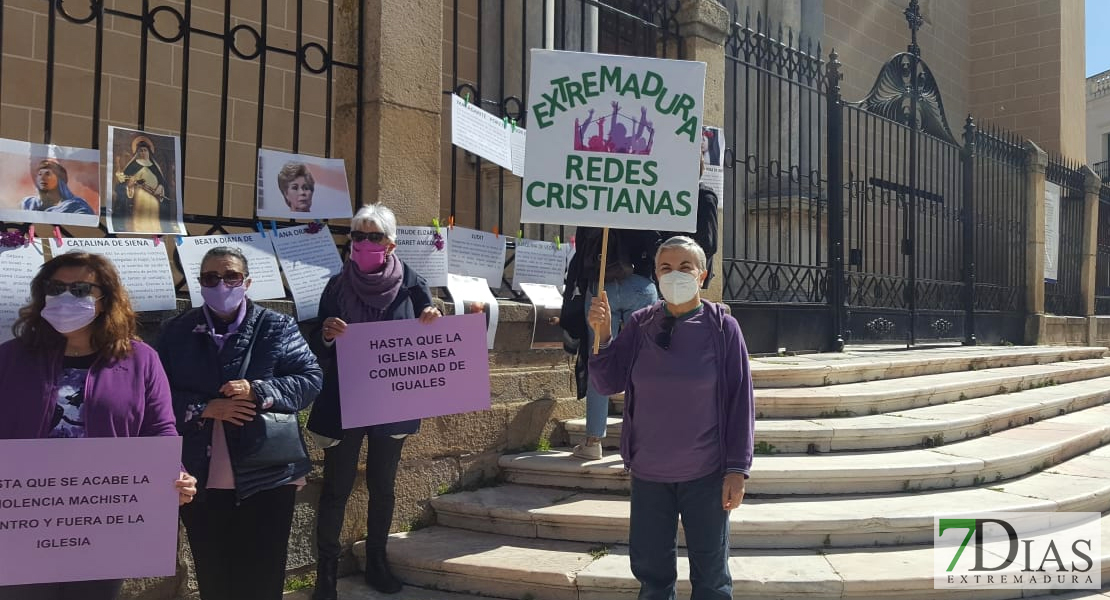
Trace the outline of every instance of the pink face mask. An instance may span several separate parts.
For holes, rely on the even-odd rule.
[[[363,273],[372,273],[380,270],[384,263],[387,251],[387,247],[370,241],[352,242],[350,257],[356,264]]]

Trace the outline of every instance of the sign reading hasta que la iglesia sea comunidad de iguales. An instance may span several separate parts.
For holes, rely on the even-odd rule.
[[[705,63],[572,52],[533,50],[529,94],[530,116],[521,221],[528,222],[685,231],[695,231],[705,68]]]

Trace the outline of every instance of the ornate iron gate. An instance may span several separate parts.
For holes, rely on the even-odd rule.
[[[936,80],[918,52],[913,16],[907,14],[915,37],[908,52],[897,54],[883,68],[865,100],[843,106],[844,209],[846,258],[845,296],[845,341],[902,341],[911,344],[927,340],[963,340],[967,331],[964,222],[965,201],[963,186],[964,153],[947,123]]]

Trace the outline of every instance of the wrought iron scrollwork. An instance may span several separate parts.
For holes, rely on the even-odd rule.
[[[954,327],[953,323],[945,319],[937,319],[930,324],[930,328],[936,335],[941,336],[947,335]]]
[[[874,336],[881,337],[893,332],[896,326],[894,322],[882,317],[878,317],[868,322],[864,327]]]
[[[919,57],[907,51],[896,55],[884,65],[869,93],[859,104],[865,110],[899,123],[908,125],[915,121],[921,131],[954,145],[959,145],[947,121],[938,84],[928,65]],[[911,99],[916,94],[917,115],[911,115]]]

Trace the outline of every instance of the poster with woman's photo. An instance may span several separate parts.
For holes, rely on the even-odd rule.
[[[0,139],[0,221],[24,223],[41,223],[57,225],[96,226],[100,218],[99,151],[95,150],[36,144],[14,140]]]
[[[107,226],[111,233],[184,235],[182,185],[180,139],[176,136],[163,135],[116,127],[109,127],[106,170]]]
[[[717,127],[704,126],[702,132],[701,152],[704,169],[700,179],[701,184],[713,190],[718,199],[718,208],[722,206],[724,195],[724,166],[725,140],[723,130]]]
[[[499,318],[499,304],[487,285],[485,279],[467,276],[448,274],[447,288],[453,300],[455,309],[454,314],[458,315],[479,313],[485,316],[487,331],[487,348],[493,350]]]
[[[264,218],[313,220],[320,219],[349,218],[354,215],[343,159],[331,159],[260,149],[258,158],[257,215]]]

